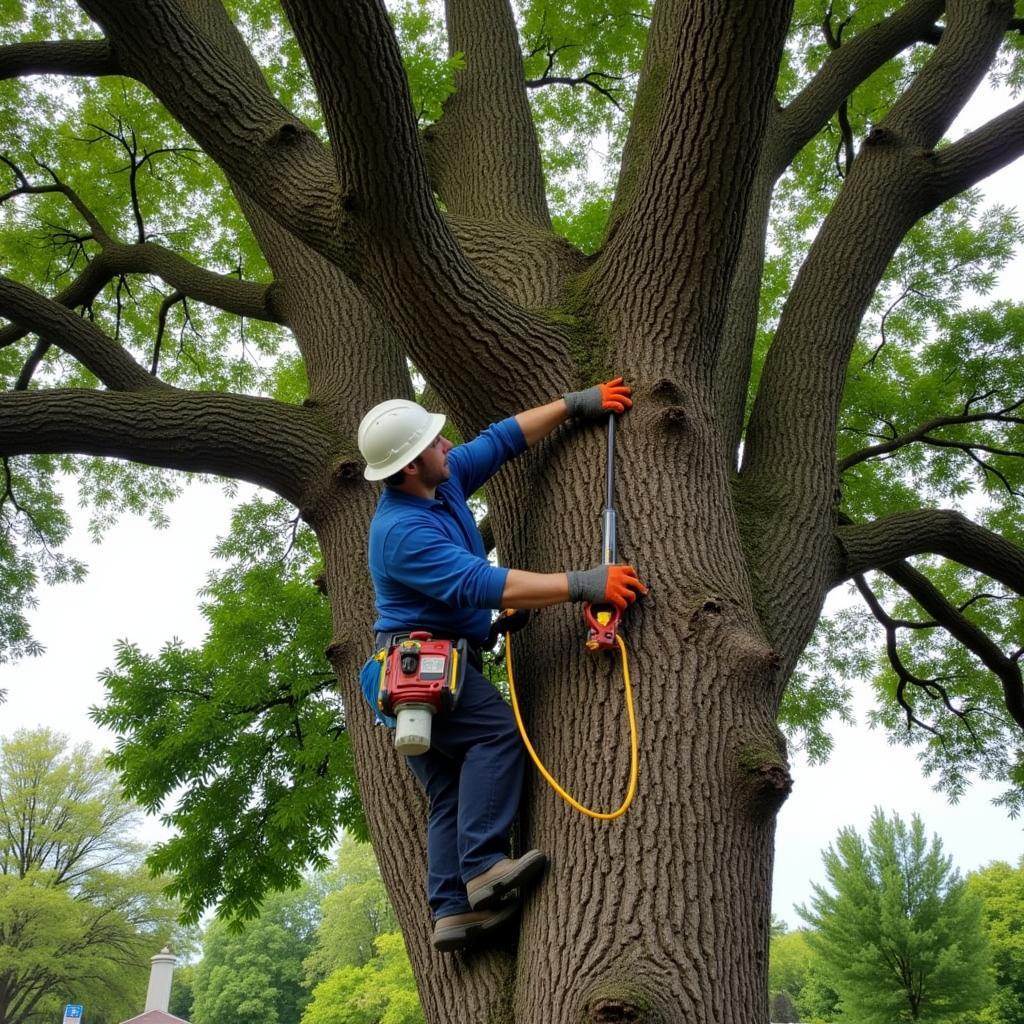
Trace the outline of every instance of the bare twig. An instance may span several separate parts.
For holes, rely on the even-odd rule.
[[[550,85],[587,86],[594,89],[601,94],[618,109],[622,110],[621,105],[610,88],[599,83],[597,78],[620,83],[623,77],[591,70],[580,76],[553,76],[546,72],[541,78],[526,80],[525,84],[527,88],[540,88]]]
[[[886,649],[889,662],[898,680],[895,697],[907,716],[907,729],[916,725],[931,733],[941,740],[942,735],[938,728],[923,721],[915,712],[906,695],[906,688],[911,685],[919,689],[933,700],[941,701],[944,707],[965,725],[975,742],[980,744],[969,718],[971,708],[958,708],[953,704],[948,692],[942,684],[945,680],[934,678],[926,679],[917,675],[907,668],[900,655],[898,647],[898,632],[901,622],[892,618],[884,609],[863,575],[856,575],[854,579],[855,585],[874,616],[884,628],[886,635]]]
[[[908,287],[892,302],[883,315],[880,322],[880,330],[881,340],[871,356],[863,365],[862,370],[873,366],[879,354],[887,343],[886,326],[888,318],[903,301],[912,294],[924,297],[924,293],[918,289]]]
[[[835,158],[835,165],[839,177],[844,179],[849,172],[855,156],[855,152],[852,128],[849,118],[849,98],[844,98],[838,108],[837,117],[840,133],[840,139]],[[842,34],[852,19],[853,14],[838,23],[837,29],[833,30],[833,9],[831,2],[822,24],[822,29],[827,44],[832,51],[838,50],[842,44]],[[840,164],[840,155],[845,155],[845,170]]]
[[[863,461],[884,456],[913,443],[926,443],[938,447],[957,447],[965,450],[969,448],[1004,456],[1021,457],[1024,453],[1009,449],[997,449],[982,442],[959,442],[935,436],[934,431],[945,427],[985,422],[1019,425],[1024,424],[1024,417],[1013,414],[1024,405],[1024,399],[1020,399],[1000,409],[975,413],[969,412],[972,406],[996,392],[988,392],[968,400],[961,414],[935,418],[900,436],[893,424],[887,421],[885,425],[892,430],[892,436],[882,443],[861,449],[840,461],[838,470],[842,473]],[[999,474],[991,466],[987,470]]]

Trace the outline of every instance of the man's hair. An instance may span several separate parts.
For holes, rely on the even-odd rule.
[[[384,478],[384,482],[385,486],[394,487],[398,487],[402,485],[405,479],[404,467],[390,476]]]

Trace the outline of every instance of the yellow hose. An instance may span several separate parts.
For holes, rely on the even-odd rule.
[[[532,760],[543,777],[559,796],[572,807],[583,814],[597,820],[610,821],[622,816],[630,806],[636,793],[638,773],[638,747],[636,717],[626,648],[622,638],[616,635],[616,640],[621,653],[626,701],[630,734],[630,775],[627,793],[619,808],[610,813],[598,812],[586,807],[573,798],[553,777],[541,761],[529,739],[522,719],[515,688],[511,652],[511,635],[505,635],[505,656],[512,707],[519,731]]]

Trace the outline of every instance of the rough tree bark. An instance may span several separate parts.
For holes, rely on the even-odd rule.
[[[1024,591],[1020,549],[937,511],[857,526],[838,522],[835,426],[847,361],[865,307],[899,241],[918,218],[1024,150],[1024,111],[1020,106],[952,147],[934,148],[988,66],[1014,12],[1008,0],[911,0],[852,45],[836,51],[796,101],[779,110],[772,97],[792,0],[658,0],[609,233],[600,254],[587,259],[552,232],[509,0],[447,0],[450,46],[467,56],[441,120],[419,137],[394,37],[380,0],[282,2],[315,81],[330,137],[330,149],[276,100],[218,0],[79,0],[106,40],[0,49],[0,73],[124,74],[146,84],[226,173],[275,276],[272,288],[215,280],[147,241],[130,246],[106,235],[98,275],[52,300],[0,281],[0,313],[10,321],[0,345],[31,332],[84,362],[107,390],[0,394],[0,454],[75,450],[252,479],[292,500],[320,539],[335,626],[329,654],[343,692],[374,844],[407,941],[428,1021],[740,1024],[767,1020],[766,967],[775,817],[791,786],[785,744],[775,723],[784,688],[830,589],[846,578],[920,552],[943,553]],[[536,785],[526,806],[521,839],[550,853],[551,873],[525,906],[518,942],[469,957],[432,953],[423,896],[424,802],[362,705],[355,677],[368,648],[372,601],[365,565],[365,533],[377,491],[362,480],[354,433],[362,412],[381,398],[411,393],[405,359],[410,357],[467,436],[495,419],[612,372],[625,372],[638,401],[620,430],[620,557],[637,565],[652,594],[629,614],[625,626],[642,705],[639,794],[627,817],[606,825],[572,814]],[[285,323],[294,333],[311,385],[304,408],[237,396],[186,393],[162,384],[103,333],[67,311],[101,288],[100,273],[150,272],[206,302]],[[766,364],[742,454],[738,461],[771,188],[796,152],[824,125],[851,89],[892,56],[924,39],[935,51],[899,101],[867,139],[795,285]],[[574,610],[548,610],[514,645],[528,728],[551,767],[591,805],[615,805],[629,769],[617,665],[583,653]],[[495,537],[503,563],[545,572],[594,562],[602,480],[597,431],[563,431],[501,473],[488,490]],[[1020,679],[992,653],[1012,711],[1020,712]]]

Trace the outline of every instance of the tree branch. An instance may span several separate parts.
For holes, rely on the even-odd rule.
[[[1007,711],[1020,728],[1024,730],[1024,687],[1019,664],[1005,655],[989,636],[947,600],[929,579],[908,563],[902,561],[885,566],[881,571],[908,593],[932,618],[981,661],[1000,681]]]
[[[452,214],[476,219],[520,223],[550,229],[539,147],[523,79],[523,61],[515,19],[509,0],[447,0],[445,6],[449,53],[463,52],[465,64],[455,75],[455,92],[446,100],[442,118],[425,131],[424,139],[431,181]]]
[[[106,40],[60,40],[19,43],[0,47],[0,80],[38,74],[85,76],[100,76],[120,74],[120,68],[116,58]]]
[[[919,40],[937,43],[942,34],[933,25],[945,5],[943,0],[907,0],[903,7],[832,51],[813,78],[787,107],[772,114],[752,193],[732,291],[717,375],[717,398],[727,457],[734,462],[742,434],[759,307],[759,287],[762,280],[771,196],[776,182],[800,150],[826,125],[852,91],[887,61]],[[846,175],[852,162],[848,149]],[[845,130],[843,143],[848,146]]]
[[[17,187],[0,197],[0,204],[14,196],[58,193],[65,196],[90,227],[93,239],[100,245],[101,252],[90,261],[80,276],[56,297],[56,301],[71,308],[89,305],[106,285],[117,276],[134,273],[155,275],[196,301],[245,317],[279,323],[284,322],[273,304],[273,285],[242,281],[232,275],[218,274],[200,267],[152,240],[126,245],[114,237],[102,222],[72,188],[64,183],[50,167],[40,164],[53,180],[53,185],[34,186],[12,161],[0,154],[0,161],[12,170],[18,181]],[[0,331],[0,348],[19,340],[25,333],[15,327]],[[133,206],[140,235],[144,236],[137,200],[133,192]],[[158,151],[151,151],[144,155],[139,165]]]
[[[129,6],[114,0],[81,0],[83,8],[101,25],[132,75],[147,84],[236,184],[289,231],[348,274],[403,341],[415,363],[427,368],[443,364],[451,398],[471,380],[478,399],[467,426],[480,427],[483,416],[509,412],[559,392],[572,380],[565,326],[512,305],[487,283],[462,254],[439,213],[426,174],[397,45],[382,7],[371,0],[357,0],[341,5],[286,3],[318,86],[334,144],[331,151],[269,94],[261,73],[243,47],[220,4],[198,2],[203,15],[185,14],[178,4],[145,0]],[[217,36],[204,34],[215,21]],[[510,380],[521,382],[514,392],[507,387]]]
[[[123,72],[146,84],[190,133],[238,185],[261,199],[281,222],[322,251],[351,266],[354,253],[341,202],[341,191],[330,156],[311,131],[271,95],[255,62],[237,61],[237,52],[223,48],[202,33],[206,17],[226,18],[225,11],[187,10],[180,4],[142,0],[129,6],[116,0],[82,0],[80,7],[101,26],[121,60]]]
[[[60,194],[65,196],[90,228],[93,238],[101,244],[111,240],[105,226],[89,207],[70,186],[66,185],[48,165],[37,161],[39,167],[49,175],[53,183],[49,185],[32,185],[19,167],[4,155],[0,154],[0,161],[13,171],[18,183],[15,188],[0,196],[0,205],[15,197],[25,195]]]
[[[59,347],[73,356],[110,388],[125,391],[145,390],[165,387],[131,357],[129,353],[90,322],[76,315],[64,306],[8,278],[0,277],[0,314],[26,331],[38,334],[42,341]]]
[[[944,446],[969,447],[1004,455],[1024,456],[1024,452],[996,449],[981,443],[962,442],[931,437],[932,431],[945,427],[983,422],[992,422],[1019,425],[1024,424],[1024,417],[1011,415],[1024,405],[1024,398],[1012,404],[992,412],[972,413],[966,410],[961,414],[934,418],[912,430],[884,442],[861,449],[847,456],[839,462],[839,472],[842,473],[862,462],[887,455],[911,444],[921,442]]]
[[[885,630],[887,659],[898,680],[895,696],[898,703],[906,714],[908,730],[915,725],[937,736],[941,735],[938,730],[918,717],[906,697],[906,686],[912,685],[922,689],[931,696],[941,694],[947,709],[963,718],[963,712],[953,707],[944,688],[936,680],[927,680],[917,676],[906,667],[899,652],[897,638],[898,623],[887,614],[862,575],[854,576],[854,582],[873,615]]]
[[[908,144],[930,149],[935,146],[983,79],[1000,44],[1013,11],[1013,0],[988,0],[984,4],[973,0],[946,0],[946,26],[936,50],[885,117],[884,124],[887,135],[900,137]]]
[[[774,175],[780,174],[794,157],[824,126],[856,88],[881,66],[916,42],[923,41],[937,43],[942,35],[935,29],[935,20],[940,17],[945,6],[944,0],[909,0],[889,17],[858,34],[851,40],[836,46],[810,81],[776,117],[773,124],[773,133],[783,144],[775,150]]]
[[[172,469],[210,473],[243,480],[268,488],[302,508],[312,499],[311,491],[323,481],[337,440],[315,412],[271,400],[231,394],[183,391],[163,386],[130,393],[79,389],[62,389],[0,393],[0,455],[66,453],[118,458]]]
[[[933,190],[932,201],[936,205],[972,186],[1013,161],[1024,152],[1024,101],[947,147],[938,150],[934,156],[931,186]]]
[[[528,89],[542,88],[550,85],[585,86],[593,89],[602,95],[618,109],[623,109],[612,91],[612,86],[602,84],[601,79],[611,82],[621,82],[623,77],[592,70],[578,76],[555,76],[546,72],[543,77],[536,79],[527,79],[524,86]]]
[[[925,509],[894,514],[870,523],[841,525],[835,529],[835,538],[839,548],[839,556],[832,582],[834,586],[855,575],[874,569],[886,570],[894,563],[913,555],[936,554],[957,562],[1000,582],[1017,593],[1024,595],[1024,549],[983,527],[956,511]]]

